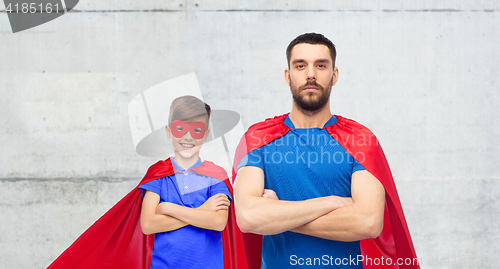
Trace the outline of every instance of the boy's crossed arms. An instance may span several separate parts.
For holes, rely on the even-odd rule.
[[[228,209],[230,202],[226,194],[220,193],[213,195],[203,204],[197,208],[192,208],[183,206],[168,202],[164,202],[160,203],[160,197],[157,193],[147,190],[144,196],[142,205],[141,218],[140,218],[142,230],[145,234],[151,234],[170,231],[178,229],[188,225],[192,225],[200,228],[221,231],[225,228],[228,216]]]

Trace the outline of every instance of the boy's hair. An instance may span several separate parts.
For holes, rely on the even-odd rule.
[[[294,46],[301,43],[304,43],[316,45],[316,44],[323,45],[327,46],[329,48],[331,57],[333,62],[332,63],[333,67],[335,67],[336,53],[335,45],[327,38],[321,34],[315,33],[306,33],[296,37],[295,39],[291,41],[286,50],[286,54],[287,58],[288,66],[290,69],[290,64],[291,52]]]
[[[189,122],[194,120],[200,117],[205,116],[206,118],[205,122],[208,129],[208,126],[211,110],[210,106],[198,98],[190,95],[186,95],[174,99],[170,107],[170,113],[168,121],[169,126],[176,120],[181,120]]]

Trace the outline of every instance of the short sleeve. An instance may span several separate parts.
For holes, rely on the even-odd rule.
[[[232,197],[227,187],[226,183],[220,180],[216,179],[214,179],[218,181],[210,187],[210,197],[216,194],[221,193],[226,194],[231,203],[232,203]]]
[[[262,153],[261,151],[262,147],[254,150],[249,153],[242,159],[238,165],[238,169],[244,166],[253,166],[258,167],[264,170],[264,166]]]
[[[161,196],[161,183],[160,179],[157,179],[141,185],[140,184],[139,189],[143,192],[143,198],[147,190],[151,191]]]
[[[358,161],[353,158],[353,167],[352,172],[351,174],[357,171],[366,170]]]

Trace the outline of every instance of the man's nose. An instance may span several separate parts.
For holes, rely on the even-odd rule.
[[[307,79],[308,81],[311,80],[315,80],[316,78],[316,72],[315,68],[312,67],[308,67],[306,74],[307,75]]]

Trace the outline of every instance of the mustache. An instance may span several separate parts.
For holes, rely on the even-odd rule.
[[[324,88],[315,81],[313,80],[309,81],[308,81],[303,85],[299,87],[299,90],[303,90],[305,88],[309,86],[313,86],[319,89],[320,90],[324,90]]]

